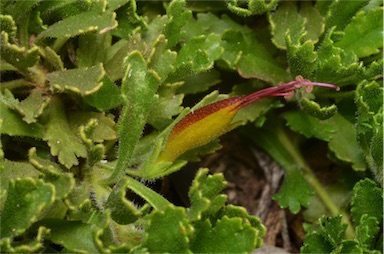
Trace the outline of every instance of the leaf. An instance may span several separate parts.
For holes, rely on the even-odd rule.
[[[55,188],[55,199],[60,200],[67,197],[74,187],[75,185],[75,179],[71,173],[65,173],[63,169],[59,167],[59,165],[48,160],[40,158],[36,154],[36,148],[31,148],[28,155],[30,163],[37,169],[44,174],[43,178],[46,183],[52,183]]]
[[[13,136],[24,136],[38,138],[42,138],[44,134],[44,127],[40,124],[36,123],[28,124],[22,120],[19,114],[10,109],[5,105],[3,101],[0,101],[0,108],[2,124],[0,129],[2,134]]]
[[[35,46],[29,49],[22,47],[21,48],[14,44],[10,44],[8,41],[8,34],[1,30],[0,39],[0,54],[2,59],[16,68],[26,76],[28,72],[27,68],[35,65],[39,60],[39,48]]]
[[[166,87],[160,88],[158,93],[160,96],[156,104],[150,112],[148,119],[148,123],[157,129],[162,129],[169,125],[172,120],[172,117],[179,114],[184,108],[181,106],[184,96],[183,94],[175,94],[174,89]]]
[[[220,74],[217,70],[213,69],[211,69],[211,70],[203,72],[197,73],[188,77],[184,78],[184,84],[180,87],[177,90],[178,93],[193,94],[201,92],[204,92],[210,88],[210,87],[215,85],[221,82],[220,78]]]
[[[197,220],[201,220],[203,215],[208,216],[215,214],[218,210],[222,208],[227,200],[227,195],[219,195],[226,185],[223,175],[221,174],[208,175],[208,169],[200,169],[195,177],[188,194],[191,204],[190,208],[187,211],[187,215],[189,219],[193,221]]]
[[[159,77],[152,71],[147,69],[147,64],[140,52],[134,50],[128,57],[126,61],[127,69],[123,81],[121,90],[125,106],[121,115],[120,122],[121,126],[119,132],[120,141],[119,152],[119,158],[114,172],[110,179],[121,177],[130,163],[137,143],[140,138],[150,110],[155,102],[155,95],[159,82]]]
[[[116,85],[108,76],[104,76],[101,80],[102,82],[102,86],[95,92],[87,95],[83,97],[84,101],[90,105],[94,107],[100,111],[105,111],[110,110],[119,106],[123,103],[123,101],[121,97],[121,91]]]
[[[315,193],[310,187],[302,175],[302,173],[297,169],[295,170],[291,170],[286,173],[285,178],[283,185],[277,194],[272,198],[277,201],[282,208],[288,207],[292,213],[296,214],[301,210],[301,206],[308,207],[310,197]]]
[[[69,38],[82,34],[93,31],[98,31],[99,33],[104,29],[108,28],[110,30],[116,27],[117,23],[115,19],[116,15],[114,12],[106,12],[101,15],[97,13],[91,11],[89,12],[84,12],[80,14],[66,18],[48,27],[48,29],[39,34],[36,39],[38,41],[45,37],[58,38],[64,37]]]
[[[19,243],[21,242],[12,241],[12,237],[5,237],[1,238],[0,243],[0,251],[3,253],[21,253],[25,252],[36,253],[40,251],[43,251],[44,245],[43,247],[43,242],[47,234],[49,234],[49,230],[43,227],[39,227],[36,236],[34,235],[29,239],[21,244]]]
[[[317,68],[317,54],[314,48],[314,43],[309,40],[302,43],[293,41],[289,33],[285,38],[286,40],[287,54],[288,62],[291,74],[291,78],[300,75],[308,79],[312,79],[315,72]]]
[[[337,113],[332,117],[326,120],[320,120],[309,115],[303,112],[293,112],[285,115],[288,123],[291,129],[304,135],[307,137],[315,137],[329,142],[329,149],[334,152],[337,158],[341,160],[352,164],[353,169],[361,171],[366,169],[366,167],[362,151],[355,137],[356,131],[353,123],[349,122],[344,116],[339,113]]]
[[[94,237],[95,225],[83,223],[80,221],[72,221],[57,219],[46,219],[38,224],[50,229],[50,233],[47,238],[56,244],[64,247],[68,250],[73,252],[92,253],[98,253],[99,251],[94,241]]]
[[[11,41],[14,36],[15,36],[17,29],[15,22],[12,17],[13,16],[7,15],[0,15],[0,22],[2,31],[3,31],[11,37]]]
[[[179,40],[183,37],[183,32],[180,32],[182,28],[188,21],[192,16],[192,12],[185,8],[185,0],[175,0],[177,1],[172,1],[169,5],[167,9],[167,16],[168,20],[164,28],[164,34],[168,41],[168,47],[170,48],[176,45]]]
[[[196,231],[197,233],[196,238],[191,248],[193,253],[228,253],[251,252],[256,247],[258,232],[257,230],[247,223],[243,223],[241,218],[229,218],[226,216],[221,217],[223,218],[218,219],[214,226],[207,220],[200,222],[197,226]]]
[[[325,24],[325,29],[326,31],[330,29],[335,26],[337,31],[342,31],[347,26],[358,11],[363,7],[368,4],[369,0],[362,0],[360,1],[334,1],[329,7],[328,11],[326,15]]]
[[[377,82],[373,81],[369,83],[367,81],[363,81],[358,86],[356,90],[355,102],[357,106],[357,122],[356,129],[358,141],[364,152],[367,163],[378,182],[382,182],[382,158],[383,153],[382,138],[383,128],[382,124],[383,114],[383,89]]]
[[[47,129],[43,139],[47,141],[53,156],[58,156],[58,159],[61,164],[70,169],[73,165],[78,165],[78,161],[77,157],[86,158],[87,155],[85,147],[78,136],[72,131],[69,125],[64,106],[59,97],[53,97],[51,100],[51,109],[48,122],[47,123]]]
[[[63,71],[64,69],[64,64],[61,59],[59,55],[51,48],[47,46],[48,47],[40,47],[40,51],[42,55],[42,57],[55,69],[53,70]]]
[[[87,33],[79,37],[79,45],[76,51],[77,61],[77,66],[81,68],[82,67],[91,67],[99,64],[105,61],[106,54],[108,50],[112,43],[112,36],[110,33],[102,34],[102,35],[95,33]]]
[[[223,46],[227,54],[223,54],[223,60],[234,65],[239,73],[244,78],[255,78],[276,84],[287,79],[287,73],[279,64],[256,38],[254,33],[250,32],[244,34],[240,32],[229,30],[223,36]]]
[[[24,233],[27,228],[35,222],[42,211],[53,203],[55,192],[54,188],[51,184],[47,184],[40,180],[35,180],[31,178],[23,178],[10,181],[6,200],[1,215],[1,226],[2,237],[10,236],[14,237]]]
[[[227,8],[236,14],[240,16],[246,17],[248,16],[255,15],[259,15],[271,10],[275,9],[278,3],[278,1],[274,0],[270,1],[260,0],[252,0],[248,1],[248,9],[242,7],[241,1],[235,0],[227,0]]]
[[[356,226],[356,234],[355,239],[359,242],[361,246],[367,250],[371,250],[374,249],[377,236],[377,232],[378,234],[380,229],[379,225],[379,221],[375,217],[371,217],[367,214],[363,214],[363,215],[360,219],[358,226]]]
[[[330,253],[334,250],[336,250],[338,246],[342,244],[342,240],[345,239],[345,232],[347,225],[345,224],[341,225],[341,215],[328,218],[324,216],[319,220],[320,226],[319,230],[314,230],[308,234],[306,240],[305,238],[304,244],[301,248],[301,253]]]
[[[155,210],[149,215],[148,219],[150,222],[146,229],[146,233],[142,245],[144,247],[150,252],[160,252],[158,253],[173,252],[184,253],[188,251],[189,238],[193,232],[193,227],[188,223],[184,209],[180,207],[174,207],[173,205],[169,205],[166,210]]]
[[[282,49],[286,49],[285,40],[286,34],[289,33],[291,38],[294,42],[298,41],[304,32],[306,20],[298,13],[297,8],[295,2],[282,2],[274,12],[270,14],[269,18],[270,26],[271,24],[272,41],[278,48]]]
[[[163,211],[167,209],[167,207],[171,204],[166,199],[159,194],[137,181],[130,177],[125,178],[129,181],[122,180],[127,182],[125,186],[129,188],[137,194],[144,199],[153,207],[157,210],[159,211]]]
[[[111,218],[118,223],[123,225],[133,223],[139,218],[140,214],[134,203],[126,199],[126,193],[125,188],[129,188],[128,183],[133,182],[128,178],[124,178],[118,187],[115,187],[111,194],[110,194],[106,203],[106,208],[110,209],[111,213]]]
[[[361,180],[354,186],[353,191],[353,195],[351,203],[352,209],[351,207],[351,212],[352,218],[355,224],[359,226],[362,219],[361,219],[366,213],[370,217],[376,218],[378,222],[382,221],[383,217],[383,193],[381,189],[371,180],[366,178],[366,179]]]
[[[382,31],[381,27],[383,26],[383,8],[375,8],[368,12],[369,13],[360,12],[355,16],[351,23],[350,22],[344,31],[344,35],[341,40],[334,44],[339,47],[345,50],[347,54],[349,53],[353,53],[360,58],[370,56],[370,55],[379,53],[381,48],[383,47],[383,40]]]
[[[96,92],[102,85],[101,79],[106,74],[102,65],[103,64],[99,64],[91,67],[78,68],[70,70],[58,71],[50,73],[46,77],[49,82],[51,87],[59,91],[63,91],[67,90],[84,95],[88,95]]]

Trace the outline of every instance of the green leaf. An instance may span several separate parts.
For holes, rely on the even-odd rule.
[[[73,252],[92,253],[98,253],[99,251],[95,243],[94,238],[95,225],[83,223],[80,221],[72,221],[57,219],[46,219],[38,224],[50,229],[50,233],[47,238],[56,244],[60,245],[64,247],[69,251]]]
[[[67,90],[84,95],[88,95],[93,93],[97,91],[104,83],[100,82],[105,73],[102,63],[94,66],[88,68],[88,67],[72,69],[70,70],[58,71],[50,73],[46,77],[49,82],[51,87],[59,91],[63,91]]]
[[[216,85],[216,84],[220,83],[220,74],[217,70],[213,69],[210,70],[205,72],[201,72],[191,76],[184,78],[184,84],[180,87],[177,90],[178,93],[193,94],[206,91],[207,90],[212,86]]]
[[[310,187],[302,175],[302,173],[297,169],[295,170],[291,170],[286,173],[285,178],[283,185],[277,194],[272,198],[277,201],[282,208],[288,207],[292,213],[296,214],[301,210],[301,206],[308,207],[310,197],[315,193]]]
[[[367,214],[363,214],[360,219],[358,226],[356,226],[356,234],[355,239],[359,242],[361,246],[367,250],[371,250],[374,249],[376,240],[376,236],[380,229],[379,225],[379,221],[375,217],[371,217]]]
[[[364,152],[367,163],[375,177],[376,180],[381,183],[383,175],[382,168],[383,148],[382,144],[383,128],[382,124],[383,120],[383,89],[377,82],[373,81],[369,83],[367,81],[363,81],[357,86],[355,100],[357,107],[357,124],[356,129],[358,141]]]
[[[174,207],[173,205],[169,205],[166,210],[155,210],[149,215],[148,219],[150,222],[146,229],[146,233],[142,245],[144,247],[150,252],[160,252],[158,253],[173,252],[183,253],[187,252],[189,243],[190,242],[189,238],[193,232],[193,227],[188,223],[184,209],[180,207]]]
[[[184,96],[183,94],[175,94],[174,89],[167,87],[161,87],[158,93],[160,97],[159,98],[156,104],[150,112],[148,119],[148,123],[157,129],[162,129],[169,125],[172,121],[172,117],[179,114],[184,108],[181,106]]]
[[[111,177],[112,179],[121,177],[130,163],[137,143],[140,138],[150,110],[153,106],[155,102],[155,95],[159,82],[159,76],[151,70],[147,70],[147,64],[139,51],[133,51],[128,57],[126,61],[127,69],[123,81],[121,90],[125,106],[121,115],[119,135],[120,139],[119,156],[115,171]]]
[[[359,12],[354,18],[350,24],[345,28],[343,38],[334,45],[345,50],[346,53],[353,53],[360,58],[370,56],[370,55],[379,53],[381,48],[383,47],[383,38],[382,34],[383,20],[383,8],[377,8],[373,9],[367,13],[363,12]]]
[[[125,186],[129,188],[148,202],[151,206],[160,211],[163,211],[167,209],[167,208],[170,204],[166,199],[159,194],[137,181],[130,177],[127,177],[128,183],[127,181]],[[123,180],[123,184],[125,180]]]
[[[309,40],[303,43],[293,41],[289,33],[286,37],[286,41],[287,53],[288,62],[291,74],[291,78],[300,75],[308,79],[312,79],[313,75],[317,68],[317,54],[314,50],[314,43]]]
[[[64,64],[61,59],[59,55],[51,48],[47,46],[48,47],[40,47],[40,51],[42,55],[42,57],[55,69],[53,70],[63,71],[64,69]]]
[[[38,41],[45,37],[58,38],[64,37],[65,38],[70,38],[82,34],[93,31],[98,31],[99,33],[103,33],[103,30],[107,29],[110,30],[116,27],[117,23],[115,19],[116,15],[114,12],[106,12],[101,15],[94,12],[90,11],[88,12],[84,12],[80,14],[66,18],[48,27],[48,29],[39,34],[36,39]]]
[[[326,31],[330,29],[335,26],[337,31],[342,31],[347,26],[358,11],[363,7],[368,4],[369,0],[349,1],[344,1],[340,0],[338,1],[334,1],[329,7],[328,11],[326,15],[325,24],[325,29]]]
[[[134,203],[126,199],[126,193],[125,189],[129,187],[128,183],[132,183],[129,178],[124,178],[120,184],[119,187],[115,187],[111,194],[110,194],[106,203],[106,208],[110,209],[111,213],[111,218],[118,223],[123,225],[133,223],[139,218],[140,214],[136,207],[135,207]]]
[[[288,123],[291,129],[304,135],[307,137],[315,137],[329,142],[329,149],[334,152],[337,158],[341,160],[352,164],[352,167],[356,170],[365,170],[366,166],[362,151],[355,137],[356,135],[356,130],[353,123],[349,122],[343,115],[337,113],[332,117],[326,120],[320,120],[309,115],[303,112],[293,112],[285,115]]]
[[[288,32],[292,38],[291,38],[294,42],[298,41],[304,32],[306,20],[298,13],[295,2],[288,2],[282,2],[274,12],[269,16],[269,20],[271,27],[271,32],[273,36],[272,41],[278,48],[282,49],[286,49],[285,39]]]
[[[16,236],[22,234],[31,224],[37,220],[43,209],[53,204],[55,192],[54,188],[51,184],[47,184],[40,180],[35,180],[31,178],[21,178],[23,179],[11,180],[10,182],[6,200],[1,213],[1,226],[2,237],[11,236]]]
[[[193,253],[236,253],[243,252],[250,253],[256,247],[258,231],[248,223],[243,223],[242,218],[229,218],[225,216],[217,220],[214,226],[207,220],[200,222],[196,227],[197,236],[191,248]]]
[[[351,211],[352,218],[355,224],[359,226],[362,219],[361,219],[366,213],[370,217],[376,218],[378,222],[382,221],[383,217],[383,194],[382,190],[376,184],[376,183],[369,179],[363,179],[356,184],[353,189],[353,195],[351,203],[352,206]]]
[[[1,161],[1,162],[4,168],[0,168],[1,184],[1,188],[4,189],[8,189],[9,183],[11,179],[15,180],[19,178],[25,178],[30,177],[28,178],[38,179],[40,172],[35,169],[30,163],[24,162],[20,162],[12,161],[6,159],[2,160]]]
[[[121,97],[121,91],[116,85],[108,76],[104,76],[101,80],[102,82],[102,86],[95,92],[85,96],[83,98],[85,102],[94,107],[100,111],[106,111],[115,108],[119,106],[123,103],[123,101]]]
[[[79,45],[76,51],[77,61],[77,67],[91,67],[97,65],[105,60],[106,54],[108,50],[112,43],[112,34],[108,33],[102,35],[94,33],[87,33],[79,37]]]
[[[48,160],[40,158],[36,154],[36,148],[31,148],[28,155],[30,163],[37,169],[44,174],[43,178],[46,183],[52,183],[55,188],[55,200],[59,200],[67,197],[74,187],[75,185],[75,180],[72,174],[64,172],[64,169],[59,167],[59,165]]]
[[[331,105],[332,106],[321,107],[317,102],[310,100],[306,98],[303,98],[300,102],[300,104],[303,108],[308,114],[317,118],[321,120],[324,120],[329,118],[333,116],[337,112],[337,108],[335,104]]]
[[[227,195],[218,195],[225,187],[226,183],[222,174],[208,175],[209,169],[200,169],[195,177],[191,187],[190,187],[188,195],[191,201],[191,205],[187,213],[189,220],[201,220],[203,215],[208,216],[216,213],[220,209],[224,206],[227,199]]]
[[[0,243],[0,251],[3,253],[24,253],[26,252],[31,253],[35,253],[43,251],[44,248],[43,243],[44,240],[49,233],[49,230],[43,227],[39,227],[36,236],[31,236],[27,241],[23,241],[21,245],[20,242],[14,241],[13,242],[11,237],[5,237],[1,238]]]
[[[15,22],[12,17],[13,16],[7,15],[0,15],[0,22],[2,31],[3,31],[11,37],[11,41],[14,36],[15,36],[17,29]]]
[[[248,1],[248,8],[246,8],[242,7],[242,1],[234,0],[227,0],[227,8],[236,14],[240,16],[244,16],[245,17],[253,15],[259,15],[271,10],[275,9],[279,1],[275,0],[270,1],[260,0],[252,0]]]
[[[87,154],[86,149],[80,139],[71,129],[68,123],[66,112],[64,105],[61,100],[61,98],[56,96],[51,99],[51,106],[50,110],[49,119],[47,123],[47,129],[43,139],[47,141],[53,156],[58,156],[58,159],[61,164],[70,169],[73,165],[78,165],[78,161],[77,157],[85,158]]]
[[[223,60],[234,65],[239,73],[244,78],[255,78],[276,84],[287,79],[287,73],[273,57],[256,38],[254,32],[248,32],[244,34],[233,30],[228,30],[223,36],[223,46],[227,54],[223,54]]]
[[[40,124],[36,123],[28,124],[22,120],[19,114],[8,108],[6,104],[5,105],[2,99],[0,102],[0,108],[2,124],[0,129],[2,134],[6,134],[12,136],[24,136],[38,138],[42,138],[44,134],[44,127]]]
[[[28,73],[27,68],[34,66],[39,60],[39,48],[35,46],[29,49],[23,47],[19,47],[14,44],[10,44],[8,41],[8,34],[1,30],[0,39],[0,54],[2,59],[16,68],[25,75]]]
[[[182,28],[188,21],[192,16],[192,12],[185,8],[185,0],[175,0],[177,1],[172,1],[169,5],[167,9],[167,16],[168,20],[164,28],[164,34],[168,41],[168,47],[170,48],[176,45],[183,36],[183,32],[180,32]]]
[[[301,253],[330,253],[338,248],[342,244],[342,240],[345,239],[345,232],[347,225],[345,224],[341,225],[341,215],[327,218],[325,216],[320,219],[319,218],[320,226],[319,230],[314,230],[308,234],[301,249]]]

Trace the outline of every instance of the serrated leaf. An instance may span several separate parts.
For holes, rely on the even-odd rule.
[[[223,55],[223,60],[234,65],[239,73],[244,78],[255,78],[276,84],[287,79],[287,73],[256,38],[254,32],[248,32],[244,34],[240,32],[229,30],[222,36],[223,44],[222,44],[226,52],[228,53]]]
[[[286,40],[287,54],[288,62],[292,78],[300,75],[308,79],[313,79],[313,74],[317,68],[317,54],[314,48],[314,43],[309,40],[303,43],[298,42],[294,42],[291,37],[292,36],[287,35]]]
[[[186,4],[184,0],[178,0],[176,1],[172,1],[169,5],[167,9],[167,16],[168,20],[164,28],[164,34],[168,41],[168,47],[174,47],[183,36],[183,32],[180,32],[182,28],[188,21],[192,16],[192,12],[185,8],[185,3]]]
[[[353,195],[351,203],[352,206],[351,211],[352,218],[355,224],[359,226],[363,215],[366,214],[370,217],[374,217],[380,222],[383,218],[383,194],[382,190],[376,184],[376,183],[371,180],[366,178],[366,179],[361,180],[354,186],[353,191]]]
[[[20,162],[12,161],[5,159],[1,161],[3,168],[0,169],[1,183],[1,188],[4,189],[8,189],[9,181],[12,179],[16,180],[18,178],[28,178],[26,177],[37,179],[41,173],[35,169],[30,163],[24,162]]]
[[[21,20],[25,19],[28,14],[32,9],[35,6],[40,2],[42,1],[40,0],[32,0],[30,1],[19,1],[8,5],[5,9],[5,13],[12,15],[16,20],[17,23],[21,22]]]
[[[105,73],[102,63],[94,66],[90,67],[78,68],[69,70],[59,71],[49,73],[46,77],[49,82],[51,87],[59,91],[63,91],[67,90],[84,95],[88,95],[96,92],[104,83],[100,82]]]
[[[319,220],[320,226],[319,230],[314,230],[308,234],[303,246],[302,245],[301,252],[304,253],[330,253],[340,247],[343,247],[342,242],[345,238],[345,232],[347,225],[345,224],[341,224],[341,215],[328,218],[324,216]]]
[[[23,253],[27,252],[31,253],[35,253],[43,251],[44,247],[43,246],[43,241],[45,238],[48,233],[49,235],[49,230],[43,227],[39,227],[36,236],[35,235],[31,237],[28,241],[24,241],[22,245],[20,242],[12,241],[12,238],[8,237],[1,238],[0,243],[0,251],[3,253]]]
[[[0,45],[1,43],[0,52],[1,58],[16,68],[25,75],[28,73],[27,68],[35,65],[39,60],[39,47],[35,46],[29,49],[23,47],[19,47],[14,44],[10,44],[8,41],[8,34],[1,30],[0,39]]]
[[[192,226],[187,222],[185,211],[183,208],[171,205],[164,211],[154,210],[149,217],[149,224],[146,229],[146,233],[142,245],[150,252],[158,252],[162,253],[169,252],[173,252],[184,253],[188,251],[189,239],[194,230]]]
[[[381,48],[383,47],[383,37],[382,33],[383,21],[383,8],[377,8],[373,9],[367,13],[363,12],[359,12],[354,18],[348,25],[345,29],[343,38],[334,45],[343,49],[348,53],[353,53],[360,58],[370,56],[370,55],[379,53]]]
[[[135,206],[133,202],[130,201],[125,198],[126,194],[125,190],[128,186],[128,179],[124,178],[117,188],[116,186],[110,195],[106,203],[106,208],[110,209],[111,213],[111,218],[118,223],[124,225],[132,223],[138,219],[140,214],[138,210]]]
[[[93,31],[100,31],[107,28],[110,30],[116,27],[117,23],[115,19],[116,15],[114,12],[106,12],[101,15],[97,13],[91,11],[89,12],[84,12],[80,14],[66,18],[48,27],[48,29],[39,34],[36,40],[40,40],[45,37],[58,38],[64,37],[69,38],[82,34]]]
[[[380,230],[379,226],[379,222],[376,217],[371,217],[370,218],[368,214],[363,214],[360,220],[359,224],[356,228],[356,234],[355,239],[359,242],[361,246],[367,249],[372,249],[375,247],[376,235],[379,231]]]
[[[163,81],[174,69],[174,66],[173,66],[175,62],[177,57],[177,53],[168,49],[167,48],[168,41],[165,37],[165,36],[161,34],[156,40],[153,45],[150,54],[148,58],[148,67],[154,70],[160,77]]]
[[[315,137],[322,140],[329,141],[332,139],[332,136],[336,131],[332,123],[328,121],[323,121],[319,119],[309,115],[302,111],[298,111],[294,112],[287,112],[284,116],[287,121],[287,125],[293,130],[302,134],[308,138]]]
[[[282,49],[286,49],[285,39],[288,32],[290,34],[291,38],[294,42],[298,41],[304,32],[306,20],[298,13],[296,3],[288,1],[286,2],[282,2],[278,7],[273,13],[269,15],[269,20],[271,27],[272,41],[278,48]]]
[[[91,67],[97,65],[101,62],[105,62],[106,53],[112,43],[112,35],[109,33],[103,35],[92,33],[88,33],[79,37],[79,45],[76,51],[77,63],[78,67]]]
[[[246,223],[243,223],[241,218],[229,218],[225,216],[217,220],[214,226],[207,220],[204,221],[196,225],[197,234],[191,247],[193,253],[228,253],[251,252],[256,247],[257,241],[258,231],[250,225]]]
[[[316,80],[321,80],[328,83],[332,83],[336,84],[340,86],[348,84],[355,83],[360,80],[364,75],[364,69],[361,63],[358,63],[356,56],[351,54],[347,55],[341,48],[335,46],[333,39],[331,38],[335,33],[333,28],[325,36],[325,37],[317,51],[318,57],[318,67],[316,71]]]
[[[12,37],[16,34],[17,28],[15,22],[12,17],[13,16],[7,15],[0,15],[0,22],[2,31],[3,31],[8,34],[11,38],[12,41]]]
[[[32,148],[29,152],[29,161],[33,166],[44,174],[43,178],[46,183],[52,183],[55,188],[55,199],[60,200],[67,197],[75,185],[75,179],[71,173],[65,173],[63,169],[58,167],[59,165],[48,160],[40,158],[36,154],[36,148]]]
[[[323,17],[322,17],[317,8],[313,6],[314,5],[310,2],[301,2],[300,9],[300,15],[306,20],[305,24],[306,32],[304,36],[305,40],[308,40],[314,43],[318,42],[319,38],[319,36],[323,33],[325,26]]]
[[[310,187],[298,169],[293,169],[295,170],[290,170],[286,173],[285,178],[283,185],[277,194],[272,198],[277,201],[282,208],[289,208],[292,213],[296,214],[301,210],[301,206],[308,207],[310,197],[315,193]]]
[[[24,112],[24,115],[23,120],[28,123],[28,124],[37,122],[37,118],[43,113],[43,111],[49,103],[49,99],[44,97],[42,91],[36,89],[31,91],[31,92],[27,98],[21,101],[19,105],[20,111]]]
[[[47,141],[53,156],[58,156],[59,162],[66,167],[70,168],[74,165],[78,165],[78,157],[86,158],[87,154],[86,149],[84,145],[81,141],[79,137],[73,132],[68,123],[66,112],[64,105],[59,97],[53,97],[51,100],[51,110],[49,115],[49,119],[47,123],[47,128],[43,139]]]
[[[321,107],[317,102],[309,100],[310,99],[304,98],[300,101],[300,104],[303,108],[308,114],[317,118],[321,120],[324,120],[329,118],[333,116],[337,112],[337,108],[335,104],[334,104],[330,106]]]
[[[225,187],[226,183],[222,174],[208,175],[208,169],[200,169],[197,174],[189,190],[188,196],[190,197],[191,205],[187,213],[189,220],[200,220],[203,215],[209,216],[214,214],[223,207],[227,199],[226,195],[218,195],[223,189]]]
[[[32,223],[36,221],[42,210],[52,204],[54,200],[55,191],[53,186],[51,184],[47,184],[40,180],[35,180],[31,178],[24,178],[10,181],[7,196],[1,216],[1,226],[2,237],[11,236],[16,236],[22,234]]]
[[[104,76],[101,80],[103,84],[97,91],[91,94],[84,96],[83,98],[85,102],[94,107],[100,111],[106,111],[115,108],[119,106],[123,103],[123,101],[121,97],[121,91],[116,85],[108,76]]]
[[[220,83],[220,74],[217,70],[213,69],[210,70],[205,72],[201,72],[191,76],[184,78],[184,84],[179,88],[177,90],[178,93],[193,94],[206,91],[207,90],[212,86],[217,84]]]
[[[335,26],[337,30],[341,31],[347,26],[358,11],[363,7],[368,4],[369,0],[361,0],[359,1],[335,1],[329,6],[325,21],[325,29],[326,31],[331,28]]]
[[[53,70],[63,71],[64,69],[64,65],[59,55],[51,48],[47,46],[45,47],[40,47],[40,52],[42,53],[42,57],[55,69]]]
[[[172,117],[179,114],[184,108],[181,106],[184,96],[183,94],[175,94],[172,88],[163,88],[165,89],[160,89],[159,93],[160,97],[157,101],[156,106],[154,106],[150,113],[148,117],[148,123],[157,129],[162,129],[170,124]]]
[[[227,0],[227,8],[236,14],[240,16],[246,17],[248,16],[255,15],[259,15],[272,10],[276,8],[278,1],[276,0],[269,1],[261,0],[251,0],[247,2],[248,4],[248,8],[244,8],[241,1],[235,0]]]
[[[22,120],[19,114],[10,109],[0,100],[0,108],[2,124],[0,129],[2,134],[6,134],[12,136],[24,136],[38,138],[42,138],[44,134],[44,127],[40,124],[36,123],[28,124]]]
[[[95,236],[94,235],[95,225],[83,223],[80,221],[72,221],[57,219],[46,219],[39,223],[39,224],[51,230],[47,238],[56,244],[60,245],[64,247],[68,250],[73,252],[92,253],[98,253],[99,251],[94,241]]]

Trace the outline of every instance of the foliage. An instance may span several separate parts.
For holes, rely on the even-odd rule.
[[[375,241],[383,236],[378,227],[382,224],[383,130],[382,46],[383,6],[375,0],[301,2],[265,0],[209,2],[180,0],[159,2],[126,0],[74,1],[1,1],[0,65],[1,75],[0,110],[1,148],[0,152],[1,188],[0,194],[1,228],[0,252],[250,252],[261,245],[265,229],[258,218],[248,214],[244,208],[226,204],[226,195],[220,194],[226,183],[221,174],[209,175],[207,168],[199,171],[189,191],[191,205],[187,208],[176,206],[136,178],[151,180],[182,169],[184,165],[221,148],[217,140],[187,152],[174,162],[157,161],[172,127],[188,113],[216,101],[292,80],[299,75],[309,80],[334,84],[342,88],[339,92],[316,89],[311,93],[297,93],[291,100],[297,103],[282,103],[277,99],[263,99],[239,111],[234,121],[242,122],[241,133],[268,152],[286,171],[284,184],[274,198],[280,206],[296,213],[312,204],[314,194],[320,198],[332,217],[327,219],[321,215],[319,226],[308,230],[303,252],[374,252],[383,247]],[[332,196],[315,176],[301,149],[311,140],[328,145],[326,153],[336,167],[342,167],[353,175],[357,170],[361,179],[354,186],[350,212],[334,203]],[[134,192],[146,201],[141,208],[129,197],[128,192]],[[191,108],[185,106],[184,99],[196,105]],[[219,94],[218,89],[231,92]]]

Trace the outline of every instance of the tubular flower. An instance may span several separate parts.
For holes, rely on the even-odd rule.
[[[219,101],[208,105],[191,112],[178,122],[173,128],[169,135],[164,147],[163,151],[159,157],[158,161],[172,162],[185,152],[192,149],[206,144],[218,137],[228,132],[238,125],[232,122],[238,111],[242,108],[262,98],[273,96],[282,96],[288,98],[292,97],[295,90],[299,88],[305,87],[306,91],[310,92],[313,86],[318,86],[327,87],[339,90],[339,87],[329,84],[306,81],[301,79],[296,79],[298,80],[276,86],[263,89],[246,96],[235,97]]]

